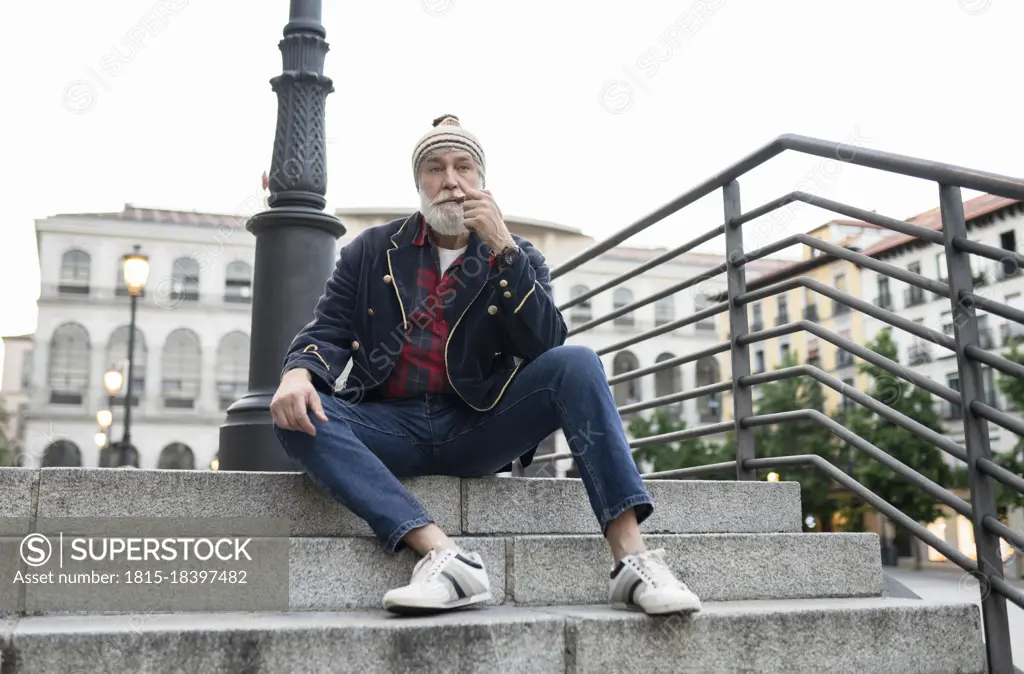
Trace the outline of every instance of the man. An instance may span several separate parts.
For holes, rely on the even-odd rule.
[[[413,148],[412,169],[422,208],[416,214],[364,231],[344,247],[310,322],[297,334],[286,355],[281,382],[270,406],[276,431],[287,453],[298,461],[321,489],[366,521],[390,553],[410,546],[420,557],[409,585],[389,591],[382,599],[385,609],[404,614],[435,612],[482,603],[492,595],[480,555],[459,550],[398,479],[431,474],[478,478],[506,470],[515,458],[528,466],[539,442],[560,427],[568,439],[594,512],[611,549],[610,600],[616,606],[655,614],[700,610],[700,600],[672,575],[659,550],[646,551],[638,528],[654,508],[633,460],[601,361],[589,347],[563,345],[568,330],[553,300],[545,257],[527,240],[510,234],[492,194],[484,189],[485,157],[480,143],[451,115],[443,115]],[[352,366],[343,389],[336,393],[337,377],[350,361]]]

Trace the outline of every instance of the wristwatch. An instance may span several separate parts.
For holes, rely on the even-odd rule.
[[[501,251],[495,254],[499,267],[503,268],[511,266],[518,260],[522,252],[520,248],[515,244],[506,247]]]

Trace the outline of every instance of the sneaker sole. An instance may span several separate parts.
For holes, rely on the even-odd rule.
[[[454,601],[444,605],[428,605],[396,604],[386,605],[384,608],[389,612],[400,615],[411,616],[418,616],[431,615],[461,609],[465,609],[480,603],[488,601],[492,598],[491,592],[489,591],[483,593]]]
[[[644,613],[648,615],[666,615],[680,613],[686,614],[700,612],[702,608],[700,604],[695,605],[691,603],[655,607],[649,610],[644,609],[642,606],[635,604],[627,604],[619,602],[611,602],[612,608],[626,611]]]

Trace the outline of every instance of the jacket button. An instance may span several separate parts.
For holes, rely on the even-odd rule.
[[[368,314],[369,316],[373,316],[374,315],[374,311],[372,308],[368,308]]]
[[[512,297],[512,295],[510,291],[505,291],[503,294],[503,296],[507,299]]]
[[[490,315],[494,315],[496,314],[498,310],[496,306],[492,305],[490,305],[487,310]]]
[[[393,281],[391,275],[386,275],[382,278],[385,284],[389,284]]]
[[[508,282],[506,279],[502,279],[499,285],[503,288],[508,286]]]
[[[351,347],[353,351],[357,351],[359,349],[360,345],[358,341],[353,341],[351,345]]]

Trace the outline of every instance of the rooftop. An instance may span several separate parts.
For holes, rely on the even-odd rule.
[[[123,210],[118,212],[78,213],[65,213],[52,215],[45,219],[64,219],[71,218],[82,219],[115,220],[134,222],[149,222],[161,224],[173,224],[215,228],[224,226],[233,227],[244,227],[250,216],[237,215],[136,207],[133,203],[126,203]]]

